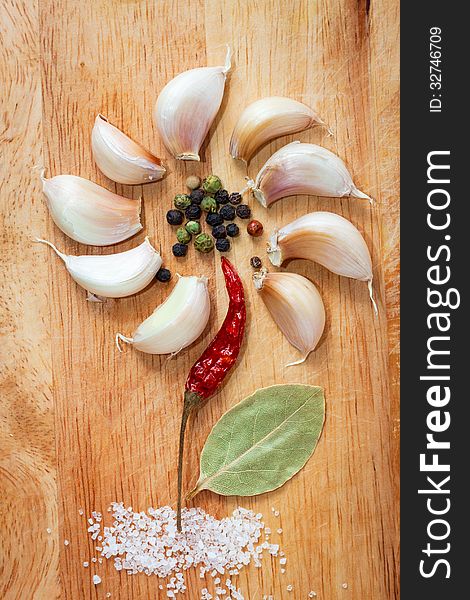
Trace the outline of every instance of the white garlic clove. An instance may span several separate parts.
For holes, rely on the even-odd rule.
[[[224,66],[198,68],[186,71],[178,75],[167,84],[161,92],[157,100],[154,111],[154,116],[158,131],[168,151],[177,159],[200,161],[199,152],[203,142],[216,116],[222,101],[225,85],[226,75],[230,69],[230,48],[228,48]]]
[[[155,354],[175,354],[195,341],[203,332],[207,324],[210,313],[210,301],[206,277],[184,276],[179,276],[178,282],[164,303],[157,307],[153,313],[144,321],[138,327],[131,338],[125,336],[119,333],[116,336],[116,343],[120,351],[119,340],[132,344],[136,349],[146,353]]]
[[[314,144],[302,143],[297,141],[286,145],[271,156],[259,172],[255,181],[249,180],[248,187],[262,206],[267,207],[281,198],[302,194],[308,194],[325,197],[339,197],[350,196],[371,200],[368,196],[359,190],[353,182],[351,176],[344,163],[337,155],[322,147]]]
[[[52,248],[63,261],[72,278],[89,293],[87,299],[93,302],[102,302],[101,298],[120,298],[132,295],[144,289],[154,278],[162,263],[160,255],[153,247],[147,238],[138,246],[128,251],[106,255],[85,255],[77,256],[67,255],[59,251],[54,244],[46,240],[36,238],[37,242],[45,243]]]
[[[323,333],[325,324],[325,312],[323,302],[317,289],[311,281],[299,274],[283,272],[270,273],[263,269],[253,275],[254,284],[273,319],[289,342],[301,352],[300,359],[285,366],[291,366],[303,363],[311,352],[315,349]]]
[[[110,179],[121,184],[134,185],[144,184],[162,179],[166,171],[161,164],[161,160],[152,154],[141,145],[134,141],[110,123],[103,115],[99,114],[96,118],[91,137],[93,155],[98,168]]]
[[[43,171],[41,178],[43,185],[43,191],[47,199],[48,207],[55,224],[66,234],[74,240],[88,245],[101,246],[113,245],[129,238],[142,229],[140,218],[140,200],[128,199],[113,193],[106,189],[90,181],[80,177],[71,175],[61,175],[46,179]]]
[[[324,125],[324,123],[314,110],[306,105],[290,98],[273,96],[257,100],[245,108],[238,120],[233,131],[229,148],[232,158],[239,159],[247,163],[258,149],[271,140],[282,136],[300,132],[315,126]]]
[[[329,212],[313,212],[300,217],[282,228],[273,232],[267,249],[269,258],[273,265],[280,266],[287,260],[297,258],[310,260],[320,264],[336,274],[355,279],[368,282],[370,296],[377,313],[377,309],[372,292],[372,282],[373,278],[371,257],[366,243],[362,235],[352,223],[340,215]]]

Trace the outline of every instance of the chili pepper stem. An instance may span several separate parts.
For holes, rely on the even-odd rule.
[[[177,529],[180,533],[182,529],[181,519],[182,501],[182,487],[183,465],[184,445],[186,428],[189,417],[193,410],[201,401],[201,396],[194,392],[186,391],[184,397],[184,403],[180,429],[179,444],[178,467],[178,484],[177,488],[178,492],[177,511]]]

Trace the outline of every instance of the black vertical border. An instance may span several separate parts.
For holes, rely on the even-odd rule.
[[[470,371],[470,351],[467,343],[470,326],[466,308],[470,270],[470,191],[466,180],[470,175],[470,150],[466,139],[469,131],[467,94],[469,73],[468,63],[470,30],[463,12],[466,5],[430,0],[423,2],[401,2],[401,325],[401,600],[454,600],[470,596],[466,579],[470,569],[466,540],[470,531],[467,514],[470,507],[467,490],[470,479],[470,435],[468,414]],[[427,270],[430,265],[426,255],[428,244],[435,248],[447,242],[451,251],[450,262],[440,261],[441,265],[449,264],[451,272],[450,286],[459,289],[461,296],[461,306],[455,310],[448,310],[452,323],[450,330],[450,375],[451,401],[445,409],[451,412],[451,427],[439,438],[451,442],[450,450],[439,452],[441,462],[450,462],[450,510],[444,517],[452,528],[449,537],[441,542],[429,540],[426,526],[433,519],[426,507],[427,496],[418,494],[418,490],[428,487],[425,473],[420,472],[419,455],[426,451],[426,416],[433,408],[425,401],[429,382],[420,381],[420,376],[426,374],[427,352],[426,342],[431,334],[426,323],[427,315],[432,311],[427,304]],[[450,185],[444,187],[451,193],[451,224],[447,232],[432,231],[427,225],[427,195],[431,188],[426,177],[428,152],[450,149]],[[442,29],[442,91],[442,113],[429,113],[429,102],[434,91],[430,89],[430,56],[429,39],[431,26]],[[450,562],[450,578],[446,579],[446,569],[442,564],[431,578],[422,577],[419,571],[420,561],[425,558],[427,571],[439,557]],[[430,559],[423,551],[429,541],[436,550],[450,543],[450,552],[443,554],[433,554]],[[447,474],[435,473],[435,481],[441,480]],[[444,241],[444,234],[450,235],[452,239]]]

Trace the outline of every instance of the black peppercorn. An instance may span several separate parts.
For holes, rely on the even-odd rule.
[[[228,236],[231,237],[235,237],[239,235],[239,226],[234,223],[229,223],[226,227],[226,231]]]
[[[223,219],[227,221],[232,221],[235,217],[235,209],[233,206],[229,205],[224,205],[226,206],[222,206],[219,212]]]
[[[201,215],[201,211],[200,207],[196,204],[192,204],[186,209],[185,214],[187,220],[196,220],[200,219]]]
[[[236,213],[238,217],[242,219],[246,219],[250,218],[251,214],[251,210],[248,205],[242,204],[240,204],[236,209]]]
[[[253,256],[250,260],[250,264],[253,268],[257,269],[261,268],[262,264],[262,263],[261,259],[257,256]]]
[[[181,257],[186,256],[188,248],[188,246],[184,244],[180,243],[177,243],[172,246],[172,251],[175,257]]]
[[[223,189],[221,189],[215,193],[214,197],[219,204],[224,205],[228,203],[229,201],[229,194],[227,190]]]
[[[230,242],[227,238],[216,239],[216,249],[220,252],[226,252],[230,250]]]
[[[169,210],[166,215],[166,219],[169,224],[172,225],[181,225],[183,221],[184,216],[182,212],[179,210],[172,209],[174,210]]]
[[[164,268],[160,268],[157,273],[156,275],[156,279],[161,282],[168,282],[171,278],[171,273],[168,269]]]
[[[218,225],[212,228],[212,236],[216,239],[221,239],[226,237],[227,235],[226,229],[224,225]]]
[[[200,204],[205,194],[203,190],[201,189],[195,189],[194,191],[193,189],[189,195],[192,203],[195,204]]]
[[[206,223],[211,226],[215,226],[220,225],[222,224],[224,219],[223,218],[219,213],[209,213],[206,218]]]
[[[242,199],[242,198],[241,194],[237,192],[234,192],[230,194],[229,199],[230,204],[234,205],[238,205],[241,203]]]

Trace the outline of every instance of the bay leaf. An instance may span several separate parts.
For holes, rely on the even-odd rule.
[[[188,496],[188,499],[205,489],[224,495],[252,496],[273,490],[281,486],[301,469],[314,451],[323,427],[325,412],[324,392],[321,387],[298,384],[268,386],[258,390],[224,414],[212,429],[205,443],[200,460],[200,476],[195,488]]]

